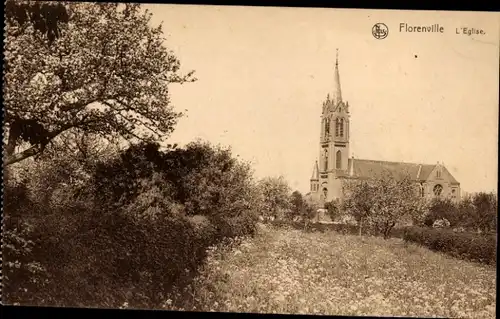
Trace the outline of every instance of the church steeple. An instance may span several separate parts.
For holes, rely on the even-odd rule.
[[[311,179],[311,191],[316,196],[323,197],[324,201],[330,201],[341,196],[342,188],[338,178],[349,174],[349,135],[350,121],[349,106],[348,102],[343,100],[340,79],[338,49],[337,49],[334,73],[334,82],[326,99],[323,103],[321,118],[321,124],[319,146],[319,160],[314,169],[313,176]]]
[[[311,181],[315,181],[319,180],[319,170],[318,161],[316,161],[313,169],[312,178],[311,176]]]
[[[342,97],[341,88],[339,71],[338,64],[338,48],[336,54],[336,59],[334,75],[334,91],[333,100],[336,106],[339,102],[343,101],[342,100]]]

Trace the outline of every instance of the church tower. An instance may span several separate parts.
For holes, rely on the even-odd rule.
[[[340,178],[348,174],[349,142],[349,118],[350,118],[348,102],[343,100],[342,96],[339,71],[338,54],[338,49],[336,59],[334,74],[334,83],[332,95],[328,94],[323,104],[321,118],[319,165],[313,168],[319,172],[311,177],[311,193],[316,195],[321,204],[334,200],[341,197],[341,182]]]

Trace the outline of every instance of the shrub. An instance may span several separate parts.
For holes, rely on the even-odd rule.
[[[288,219],[291,220],[303,223],[303,228],[307,228],[309,226],[309,222],[314,218],[318,216],[318,205],[312,201],[309,197],[303,197],[299,191],[295,191],[291,194],[290,199],[291,209],[289,210]]]
[[[413,242],[426,247],[432,250],[442,252],[461,259],[476,261],[488,264],[496,264],[496,236],[488,235],[480,235],[472,233],[458,232],[446,229],[433,229],[413,226],[405,228],[403,239],[408,242]]]
[[[334,231],[342,234],[355,235],[359,235],[359,227],[354,224],[329,224],[313,223],[308,226],[307,230],[313,232],[323,232]],[[291,228],[300,230],[304,230],[304,224],[300,222],[296,221],[280,220],[275,220],[269,223],[274,227],[283,228]],[[396,238],[403,238],[405,228],[394,228],[391,233],[391,237]],[[361,234],[366,235],[380,236],[384,234],[377,232],[371,231],[366,227]]]
[[[325,203],[325,208],[327,211],[328,215],[332,221],[333,221],[339,217],[340,213],[340,202],[338,199],[336,200]]]
[[[480,192],[462,199],[459,203],[455,204],[449,199],[445,199],[435,198],[429,203],[428,212],[425,216],[422,224],[431,228],[436,221],[445,219],[449,221],[451,228],[463,228],[470,231],[479,232],[496,232],[497,228],[497,199],[495,194]]]
[[[7,192],[6,230],[8,247],[4,255],[6,264],[5,301],[36,305],[63,306],[85,306],[115,308],[126,302],[134,308],[158,308],[172,294],[187,286],[204,260],[208,248],[227,239],[255,234],[259,196],[248,166],[234,159],[229,151],[201,143],[193,143],[184,149],[171,148],[162,152],[156,144],[134,145],[117,156],[92,166],[94,170],[78,184],[61,182],[73,173],[73,167],[42,163],[28,183],[11,183]],[[65,194],[71,196],[55,196],[56,201],[48,199],[43,192],[44,188],[52,194]],[[23,269],[17,269],[16,262],[23,263]]]
[[[439,219],[435,221],[432,225],[433,228],[448,228],[450,227],[450,223],[447,219],[443,218],[444,219]]]
[[[428,206],[428,212],[424,218],[424,225],[431,227],[433,227],[436,221],[441,220],[446,220],[450,225],[448,226],[454,227],[459,224],[460,220],[458,209],[456,205],[450,199],[446,198],[433,198],[430,202]]]

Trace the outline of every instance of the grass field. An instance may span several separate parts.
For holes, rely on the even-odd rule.
[[[277,229],[260,226],[258,235],[254,239],[245,240],[231,249],[212,251],[205,267],[191,288],[191,297],[184,310],[274,313],[299,313],[341,315],[380,315],[476,318],[494,318],[496,301],[495,284],[496,273],[495,268],[459,260],[412,245],[406,245],[399,239],[364,238],[334,233],[305,233],[298,230]]]

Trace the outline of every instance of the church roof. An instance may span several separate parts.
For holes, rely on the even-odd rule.
[[[382,173],[386,169],[396,175],[400,175],[405,173],[409,174],[412,180],[425,182],[429,177],[432,171],[436,168],[437,164],[428,164],[410,163],[400,162],[382,161],[358,159],[349,158],[349,169],[347,176],[358,178],[369,178]],[[447,172],[448,172],[450,182],[453,184],[459,184],[457,180],[443,167],[441,168]]]

